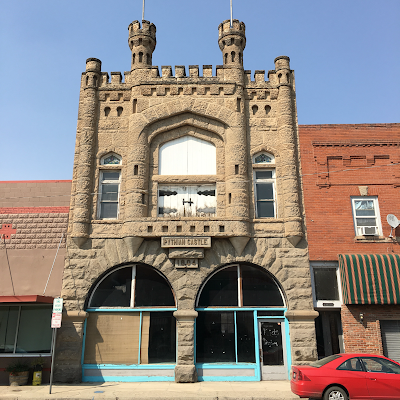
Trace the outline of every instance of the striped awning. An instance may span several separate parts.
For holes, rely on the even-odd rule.
[[[356,254],[339,254],[339,266],[341,278],[343,301],[346,304],[400,304],[400,256],[396,254],[368,254],[364,255]]]

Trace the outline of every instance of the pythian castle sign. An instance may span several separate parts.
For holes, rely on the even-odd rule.
[[[194,247],[211,248],[211,237],[161,237],[161,248],[182,247]]]

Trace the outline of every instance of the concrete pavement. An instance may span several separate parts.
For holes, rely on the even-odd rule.
[[[19,386],[15,387],[5,386],[0,386],[0,400],[34,400],[38,399],[43,400],[126,400],[130,399],[139,400],[155,400],[168,399],[185,400],[189,399],[204,400],[296,400],[300,398],[291,392],[289,381],[263,381],[261,382],[200,382],[192,384],[177,384],[173,382],[151,382],[129,383],[108,382],[96,384],[92,383],[85,383],[73,385],[53,385],[51,396],[49,392],[49,385],[33,386]]]

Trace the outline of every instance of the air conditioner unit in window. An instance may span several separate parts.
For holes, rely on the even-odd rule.
[[[378,231],[376,226],[361,226],[363,227],[359,227],[361,235],[365,236],[369,236],[371,235],[373,236],[378,235]]]

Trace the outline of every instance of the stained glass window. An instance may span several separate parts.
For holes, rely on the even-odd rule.
[[[261,163],[271,163],[273,162],[273,158],[272,157],[268,155],[263,153],[263,154],[258,155],[254,160],[256,164]]]
[[[121,159],[115,155],[113,154],[103,160],[103,164],[106,165],[119,165],[121,163]]]

